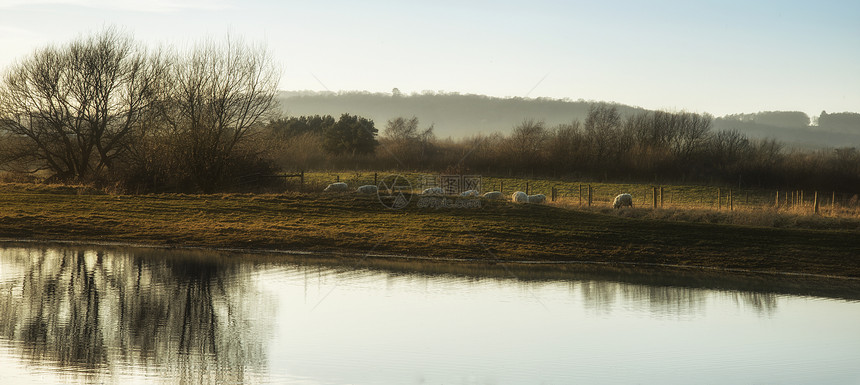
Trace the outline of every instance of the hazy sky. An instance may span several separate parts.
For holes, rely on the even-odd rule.
[[[264,41],[283,67],[282,90],[363,90],[389,93],[395,86],[405,93],[427,90],[521,97],[544,97],[611,101],[649,108],[725,114],[769,110],[800,110],[812,115],[826,112],[860,111],[860,1],[659,1],[425,1],[159,0],[0,0],[0,65],[2,69],[45,44],[62,43],[112,24],[124,28],[151,46],[163,43],[182,45],[210,36],[240,35],[250,40]]]

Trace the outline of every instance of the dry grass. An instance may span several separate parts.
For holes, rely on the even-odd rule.
[[[860,228],[860,202],[854,194],[841,193],[836,195],[836,204],[833,204],[833,193],[823,194],[819,197],[819,213],[814,212],[813,193],[807,192],[803,195],[798,191],[780,191],[780,206],[775,205],[776,190],[748,189],[734,189],[695,185],[673,185],[663,186],[662,205],[658,196],[658,209],[653,209],[654,186],[646,184],[612,183],[598,183],[544,179],[531,180],[512,178],[484,177],[482,181],[484,191],[500,190],[507,195],[517,191],[527,191],[531,194],[541,193],[551,198],[554,187],[558,197],[554,205],[570,209],[579,209],[607,214],[615,196],[623,192],[632,193],[636,210],[615,213],[622,216],[699,223],[716,223],[784,228],[833,229],[855,230]],[[423,187],[420,179],[423,174],[418,172],[366,172],[306,172],[306,184],[303,191],[310,192],[321,191],[327,184],[337,181],[345,182],[351,187],[367,184],[372,184],[388,175],[396,174],[405,176],[412,184],[416,193]],[[592,188],[592,206],[588,206],[588,186]],[[731,190],[731,205],[728,199]]]
[[[860,216],[852,210],[845,210],[835,214],[827,210],[821,210],[819,214],[810,213],[806,208],[772,209],[758,209],[746,207],[742,207],[731,210],[722,210],[692,206],[673,206],[662,208],[628,208],[614,209],[608,206],[580,206],[576,200],[568,199],[562,199],[551,204],[560,207],[627,218],[631,218],[693,223],[724,224],[748,226],[829,230],[846,230],[855,231],[860,230]]]
[[[43,240],[57,239],[122,242],[180,246],[297,250],[345,253],[362,257],[379,254],[426,257],[432,259],[456,258],[497,263],[503,261],[576,261],[644,265],[670,265],[819,274],[860,277],[860,240],[855,229],[806,226],[753,227],[721,217],[736,214],[704,211],[590,208],[585,210],[565,208],[562,204],[529,205],[484,201],[476,209],[444,209],[420,208],[413,204],[402,210],[385,209],[374,196],[292,192],[280,194],[228,194],[194,195],[183,194],[111,195],[75,186],[0,184],[0,237]]]

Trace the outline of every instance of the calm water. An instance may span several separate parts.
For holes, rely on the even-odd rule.
[[[507,269],[501,278],[472,278],[450,274],[419,274],[343,266],[266,262],[265,258],[135,249],[8,245],[0,249],[0,377],[7,384],[80,383],[191,383],[384,384],[755,384],[860,384],[860,302],[762,291],[696,288],[673,285],[631,283],[622,276],[613,279],[517,279],[518,273]]]

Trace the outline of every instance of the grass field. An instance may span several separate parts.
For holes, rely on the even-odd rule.
[[[550,205],[579,210],[630,217],[700,223],[718,223],[786,228],[835,229],[860,230],[860,200],[855,193],[818,192],[819,210],[816,214],[814,203],[815,191],[787,190],[782,191],[747,188],[741,189],[696,185],[661,185],[586,182],[545,179],[533,179],[481,177],[482,191],[501,191],[508,196],[515,191],[526,191],[530,194],[542,193],[551,199],[554,188],[556,198]],[[321,191],[327,184],[337,181],[346,182],[351,187],[376,183],[393,173],[383,172],[314,172],[305,174],[305,191]],[[628,192],[634,196],[634,208],[648,210],[630,210],[616,211],[609,210],[615,195]],[[414,188],[414,192],[420,192],[425,174],[397,172],[408,180]],[[588,187],[592,189],[592,204],[588,204]],[[291,182],[298,188],[298,178]],[[657,193],[656,210],[654,196],[655,188]]]
[[[363,259],[385,254],[442,260],[457,259],[495,263],[507,261],[589,262],[645,266],[663,265],[860,277],[860,239],[856,230],[841,228],[821,229],[744,226],[716,223],[695,223],[654,217],[653,210],[643,208],[614,210],[602,206],[589,209],[572,209],[561,204],[531,205],[481,200],[478,208],[422,208],[413,203],[400,210],[387,209],[373,196],[345,193],[289,192],[278,194],[229,194],[191,195],[183,194],[109,195],[84,187],[8,184],[0,185],[0,236],[10,239],[50,240],[77,240],[87,242],[118,242],[176,246],[311,251],[341,254]],[[313,186],[314,175],[307,175],[307,186]]]

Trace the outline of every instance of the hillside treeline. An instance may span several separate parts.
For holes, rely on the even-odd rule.
[[[404,94],[395,89],[390,93],[350,92],[335,93],[331,92],[280,92],[279,97],[283,111],[290,116],[339,115],[344,112],[356,114],[381,123],[398,116],[415,117],[429,124],[434,124],[436,136],[442,138],[452,137],[456,139],[479,134],[488,134],[506,130],[524,118],[541,119],[551,125],[584,119],[593,101],[544,98],[526,98],[520,97],[500,98],[483,95],[428,91],[418,93]],[[615,104],[621,115],[627,115],[645,110],[640,108]]]
[[[763,112],[740,114],[733,114],[718,118],[718,123],[730,124],[737,123],[752,124],[777,128],[800,129],[808,129],[814,131],[818,131],[852,133],[856,133],[860,132],[860,113],[845,112],[837,113],[828,113],[823,110],[819,116],[811,118],[805,113],[798,111],[763,111]]]
[[[539,120],[525,120],[504,134],[478,135],[462,139],[437,139],[433,132],[433,126],[421,127],[417,118],[396,118],[388,121],[381,130],[374,151],[363,150],[359,156],[345,151],[331,151],[329,142],[338,138],[331,135],[334,118],[330,116],[294,117],[273,121],[267,126],[281,149],[277,163],[291,169],[376,169],[497,175],[559,177],[611,181],[710,183],[762,187],[833,189],[852,192],[860,186],[860,153],[854,148],[819,150],[788,150],[780,142],[770,139],[752,139],[737,130],[714,131],[712,115],[685,112],[643,111],[624,118],[614,105],[594,104],[589,109],[585,120],[550,126]],[[374,127],[365,134],[378,130]]]
[[[860,114],[851,112],[831,113],[824,111],[818,116],[810,118],[807,114],[797,111],[762,111],[764,112],[728,115],[714,119],[714,131],[737,130],[752,138],[775,138],[784,142],[787,146],[811,149],[860,144]]]
[[[428,91],[406,95],[395,89],[390,93],[350,92],[281,92],[278,97],[282,104],[283,111],[289,116],[338,115],[346,111],[382,123],[395,116],[416,116],[423,122],[434,124],[437,137],[459,139],[475,135],[487,135],[498,132],[506,133],[510,128],[526,118],[541,119],[549,127],[586,119],[590,105],[597,103],[592,101],[545,98],[531,98],[515,97],[501,98],[481,95]],[[860,114],[848,112],[832,113],[822,111],[820,116],[811,116],[799,111],[764,111],[754,113],[734,114],[714,118],[713,131],[737,130],[752,139],[775,138],[783,142],[788,147],[819,148],[843,146],[847,143],[860,144]],[[642,108],[620,104],[614,104],[623,119],[646,110]]]

